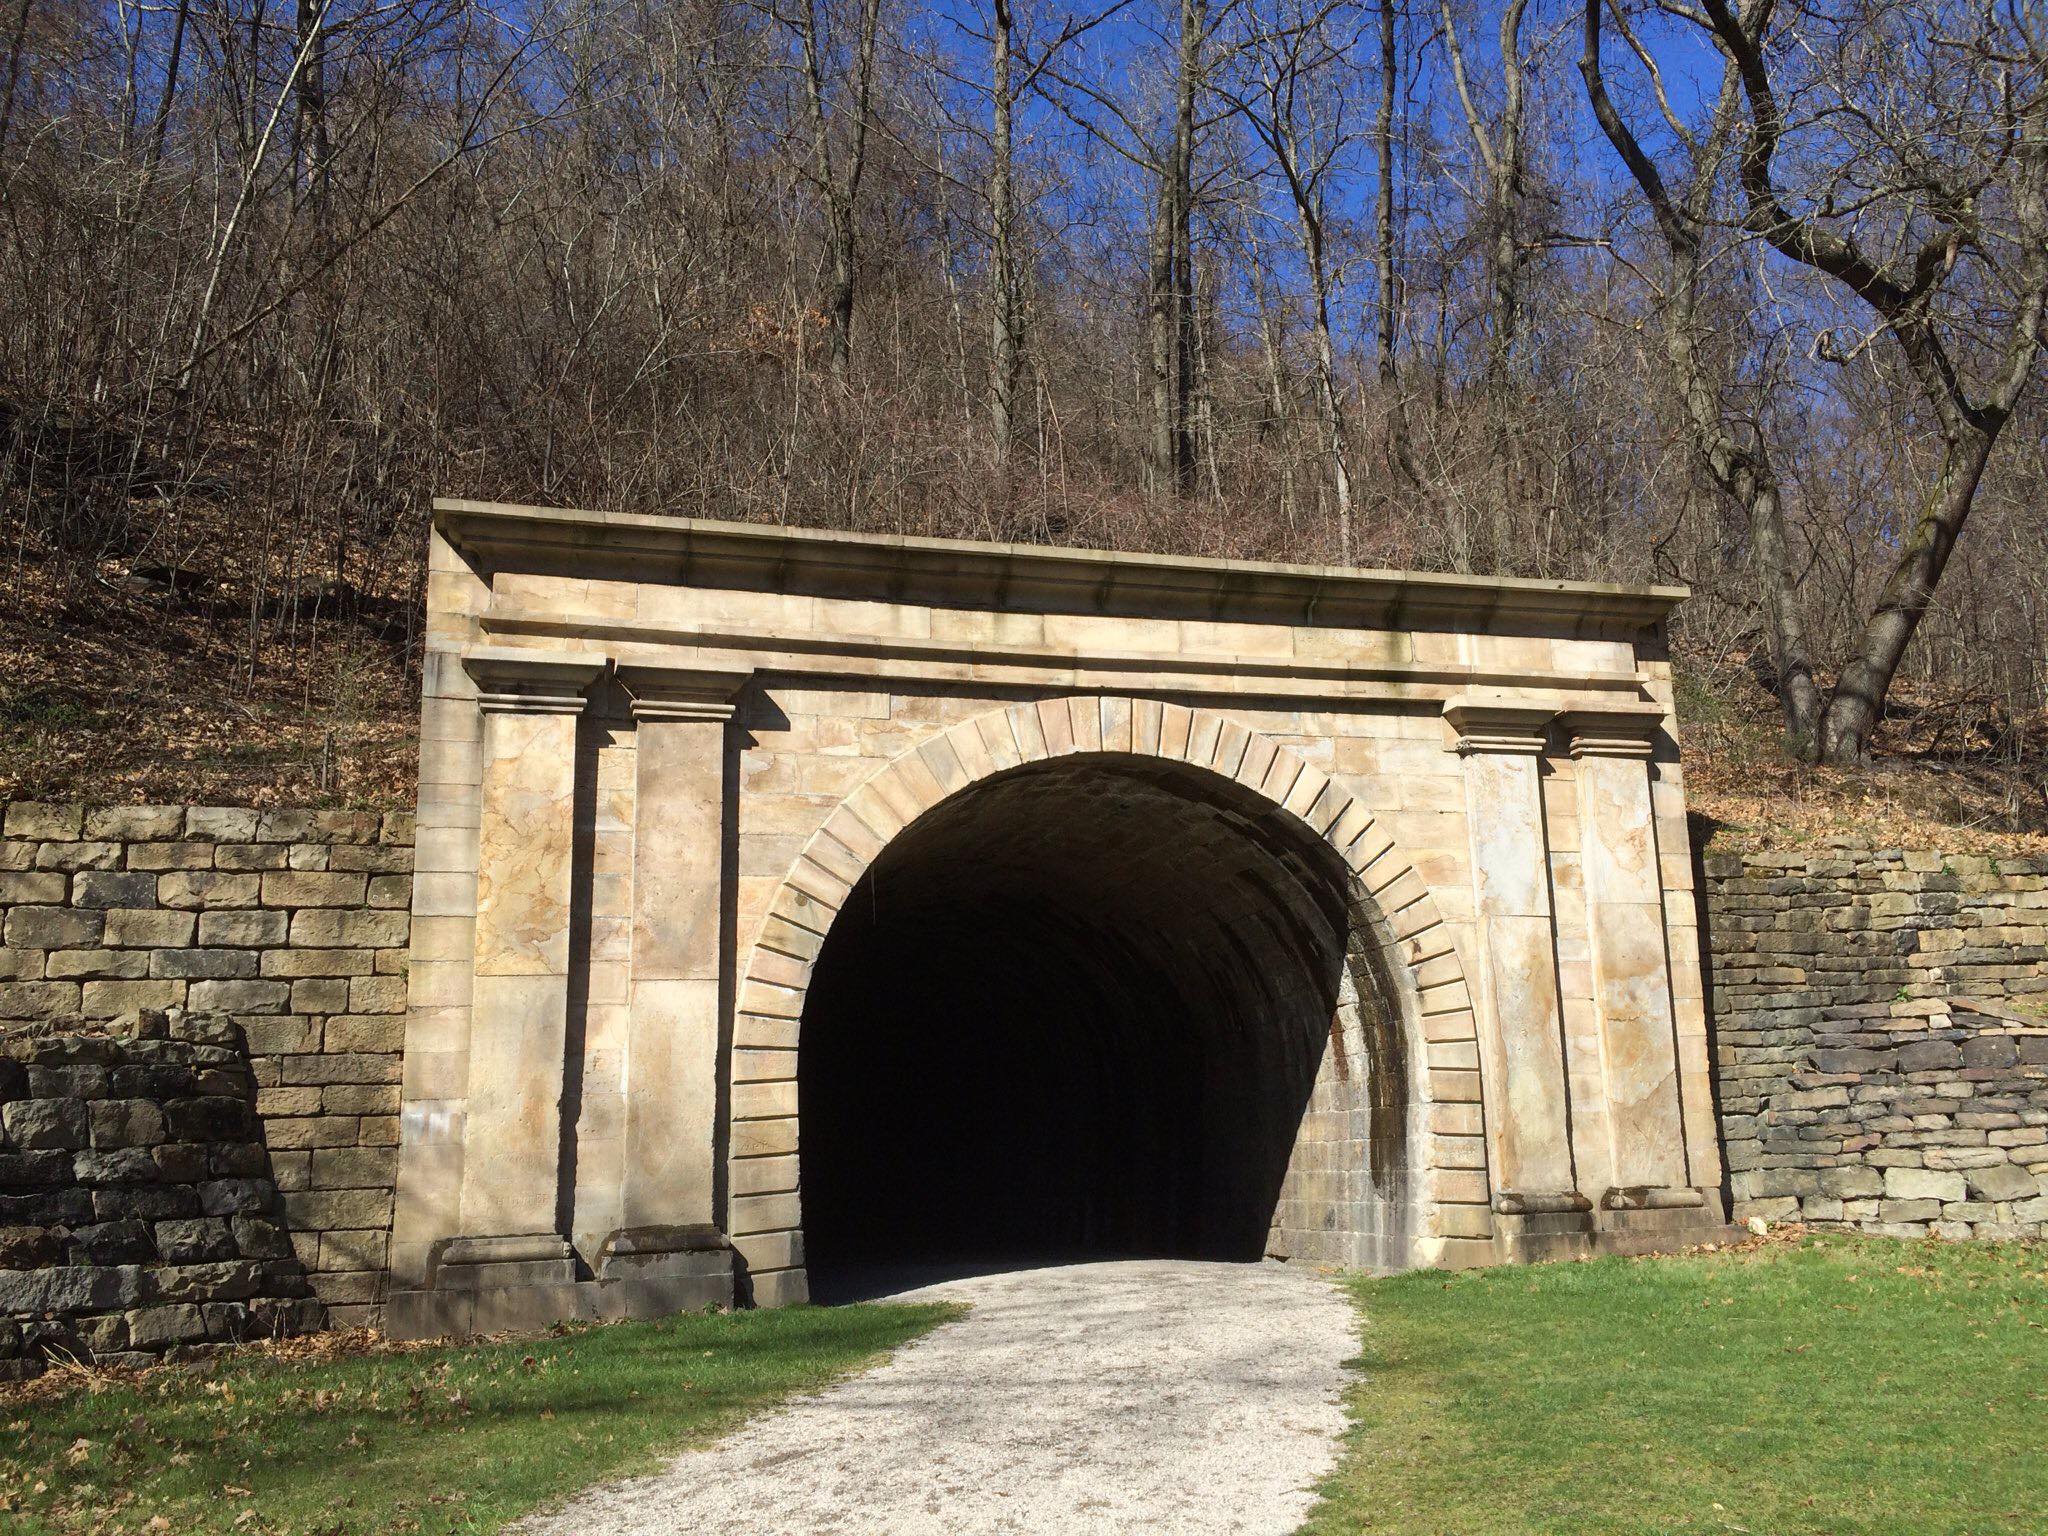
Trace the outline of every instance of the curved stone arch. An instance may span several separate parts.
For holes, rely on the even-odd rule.
[[[1489,1238],[1491,1230],[1476,1022],[1460,957],[1428,886],[1408,856],[1353,794],[1280,741],[1219,712],[1146,698],[1078,693],[994,708],[941,730],[899,754],[841,800],[802,848],[759,923],[740,976],[732,1053],[727,1227],[754,1280],[756,1301],[770,1303],[804,1297],[800,1207],[797,1195],[797,1050],[808,983],[832,921],[866,870],[897,835],[940,802],[982,780],[1031,763],[1075,754],[1114,754],[1159,758],[1222,775],[1291,814],[1338,855],[1357,883],[1355,891],[1397,973],[1396,988],[1413,1052],[1414,1111],[1420,1121],[1417,1204],[1424,1218],[1415,1243],[1418,1262],[1438,1258],[1449,1240]],[[756,1180],[749,1164],[785,1169],[778,1177]]]

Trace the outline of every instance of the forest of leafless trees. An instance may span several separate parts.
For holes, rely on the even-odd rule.
[[[226,579],[246,608],[248,666],[289,647],[306,604],[412,603],[433,493],[810,524],[1469,571],[1691,583],[1682,642],[1693,665],[1775,691],[1793,751],[1841,763],[1863,755],[1887,695],[1911,688],[1961,702],[1988,751],[2024,752],[2048,688],[2048,367],[2048,15],[2032,0],[960,0],[930,8],[893,0],[0,0],[0,431],[7,443],[8,582]]]

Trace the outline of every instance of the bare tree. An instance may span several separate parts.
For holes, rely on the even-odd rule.
[[[1413,451],[1398,364],[1401,316],[1405,307],[1396,213],[1397,201],[1395,133],[1400,87],[1398,26],[1394,0],[1378,0],[1379,92],[1374,134],[1377,163],[1374,260],[1378,283],[1377,378],[1386,412],[1389,456],[1412,487],[1422,488],[1425,478]]]
[[[849,45],[840,36],[843,20],[833,8],[834,0],[801,0],[793,8],[773,13],[794,36],[799,49],[802,90],[810,131],[810,175],[825,212],[828,266],[822,305],[828,328],[828,363],[834,380],[845,384],[852,355],[851,333],[855,314],[861,189],[867,163],[882,0],[853,0],[852,39]]]
[[[992,133],[988,194],[990,216],[991,286],[990,421],[998,463],[1007,464],[1015,428],[1016,395],[1022,368],[1023,328],[1015,202],[1015,116],[1020,93],[1013,83],[1012,64],[1015,45],[1015,22],[1011,0],[993,0],[990,39]]]
[[[1490,324],[1488,334],[1488,378],[1497,388],[1508,372],[1521,322],[1520,279],[1527,252],[1521,229],[1527,172],[1526,121],[1529,71],[1521,40],[1529,0],[1508,0],[1500,9],[1497,43],[1501,88],[1501,106],[1491,119],[1480,103],[1457,29],[1455,0],[1440,0],[1443,40],[1462,113],[1486,178],[1482,228],[1489,250]]]
[[[1710,359],[1705,288],[1717,182],[1737,127],[1738,99],[1733,65],[1726,70],[1704,132],[1695,132],[1674,109],[1653,58],[1627,31],[1666,126],[1684,155],[1675,187],[1625,120],[1607,88],[1602,56],[1602,18],[1612,0],[1584,0],[1584,46],[1579,66],[1596,120],[1632,176],[1666,250],[1661,310],[1665,357],[1697,457],[1717,487],[1741,508],[1747,520],[1772,664],[1789,741],[1804,755],[1812,752],[1820,703],[1787,541],[1783,494],[1762,433],[1730,407]]]
[[[1332,320],[1332,295],[1336,277],[1329,233],[1331,184],[1348,171],[1347,154],[1357,138],[1351,126],[1351,61],[1359,36],[1359,12],[1343,0],[1285,1],[1247,12],[1247,31],[1240,51],[1243,80],[1232,87],[1231,100],[1263,146],[1286,194],[1308,289],[1312,389],[1337,525],[1341,559],[1351,560],[1353,546],[1353,493]]]
[[[1123,81],[1093,81],[1058,65],[1042,70],[1048,82],[1062,89],[1049,100],[1150,181],[1143,308],[1146,330],[1146,390],[1150,404],[1145,469],[1153,493],[1186,497],[1196,486],[1193,408],[1197,359],[1193,227],[1198,198],[1196,164],[1199,139],[1214,120],[1203,110],[1211,89],[1212,45],[1215,26],[1208,0],[1171,0],[1166,122],[1157,126],[1127,99]]]
[[[1191,422],[1196,352],[1194,343],[1193,262],[1194,167],[1197,131],[1197,98],[1205,90],[1210,22],[1208,0],[1180,0],[1176,51],[1172,79],[1171,135],[1157,168],[1157,194],[1149,248],[1147,300],[1153,401],[1151,466],[1156,486],[1184,496],[1194,489],[1196,469]]]
[[[1828,762],[1861,761],[1907,647],[1927,612],[1995,448],[2038,364],[2048,297],[2048,44],[2037,19],[1988,7],[1967,18],[1935,6],[1855,7],[1793,40],[1817,73],[1810,83],[1825,106],[1809,110],[1812,144],[1799,193],[1788,193],[1778,179],[1791,125],[1781,104],[1771,53],[1779,37],[1775,0],[1703,0],[1715,37],[1734,64],[1749,111],[1739,169],[1749,227],[1783,257],[1830,280],[1862,302],[1904,361],[1938,438],[1937,461],[1892,570],[1826,705],[1818,750]],[[1975,21],[1975,31],[1948,33],[1957,20]]]
[[[989,226],[991,330],[989,408],[997,461],[1007,465],[1015,434],[1025,346],[1024,245],[1017,191],[1017,119],[1021,103],[1035,91],[1067,47],[1126,8],[1131,0],[1119,0],[1085,18],[1069,15],[1058,34],[1035,43],[1020,26],[1015,0],[991,0],[991,11],[982,37],[989,51],[989,166],[986,190]]]

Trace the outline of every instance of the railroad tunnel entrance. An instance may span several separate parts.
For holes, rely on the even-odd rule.
[[[1166,1256],[1252,1261],[1267,1253],[1366,1265],[1406,1251],[1410,1061],[1380,934],[1340,857],[1290,813],[1234,781],[1174,761],[1087,754],[1028,765],[966,787],[906,828],[869,867],[827,934],[805,1002],[798,1073],[805,1241],[813,1286],[826,1299],[879,1264],[1003,1265],[1101,1256]]]

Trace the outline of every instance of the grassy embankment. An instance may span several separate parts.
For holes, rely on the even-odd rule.
[[[299,1536],[480,1532],[600,1479],[654,1470],[665,1454],[715,1435],[752,1411],[861,1367],[952,1315],[946,1307],[897,1305],[750,1311],[599,1328],[478,1346],[243,1359],[205,1376],[169,1368],[117,1385],[35,1383],[0,1394],[0,1528],[15,1536],[85,1533],[295,1533]]]
[[[2048,1244],[1935,1244],[1833,1236],[1794,1238],[1683,1258],[1603,1261],[1448,1275],[1430,1272],[1353,1283],[1364,1321],[1352,1444],[1308,1530],[1315,1533],[1620,1533],[1624,1532],[2039,1533],[2048,1523]]]

